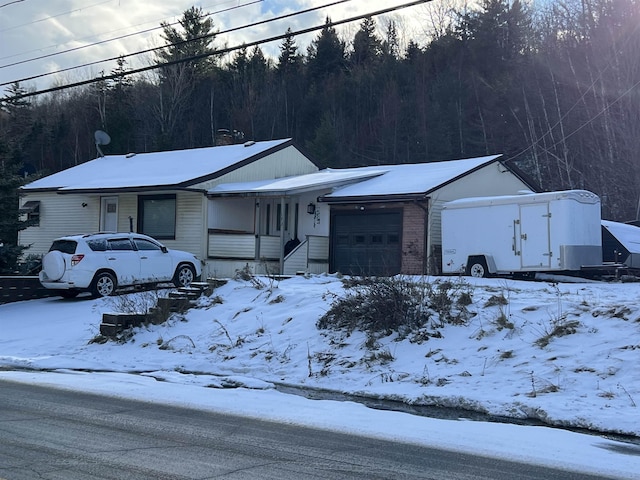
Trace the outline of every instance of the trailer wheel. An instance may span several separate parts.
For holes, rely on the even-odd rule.
[[[486,261],[484,257],[470,257],[467,263],[466,274],[473,277],[479,278],[488,277],[489,273],[487,266]]]

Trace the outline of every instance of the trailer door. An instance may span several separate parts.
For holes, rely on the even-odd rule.
[[[530,204],[520,205],[520,240],[521,262],[522,268],[550,268],[551,264],[550,239],[550,232],[549,227],[550,221],[549,210],[549,206],[547,202],[540,204]]]

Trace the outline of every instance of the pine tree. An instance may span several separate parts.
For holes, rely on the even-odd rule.
[[[299,102],[302,103],[302,92],[304,87],[303,82],[300,81],[302,77],[303,57],[298,51],[295,40],[289,27],[287,30],[285,38],[280,46],[280,54],[277,61],[276,67],[277,97],[276,110],[278,117],[278,121],[275,127],[277,137],[293,137],[295,131],[294,126]]]
[[[135,120],[135,116],[133,104],[133,82],[127,75],[126,61],[122,56],[117,61],[117,66],[110,74],[118,76],[108,83],[107,96],[109,106],[106,111],[106,118],[104,127],[111,136],[111,143],[109,147],[110,152],[114,154],[125,154],[135,150],[133,138]]]
[[[355,35],[353,42],[353,51],[351,55],[351,61],[354,65],[373,64],[379,59],[382,52],[382,42],[375,33],[376,28],[375,21],[371,18],[365,18],[362,22],[358,31]]]
[[[331,25],[331,19],[327,17],[323,28],[320,34],[316,37],[308,48],[307,55],[308,74],[311,82],[317,82],[329,76],[335,75],[343,72],[345,67],[345,43],[339,38],[335,29]]]
[[[179,22],[182,32],[166,22],[161,23],[163,30],[162,37],[167,46],[157,53],[157,64],[184,60],[191,78],[201,78],[211,71],[214,61],[212,55],[216,50],[211,46],[216,36],[213,32],[213,22],[203,11],[201,7],[192,7],[184,12]],[[161,76],[165,76],[165,69],[161,69]]]
[[[18,188],[23,185],[24,179],[18,174],[24,163],[23,147],[31,127],[31,110],[28,102],[17,97],[26,92],[15,82],[9,89],[9,93],[0,102],[0,115],[3,119],[0,123],[0,213],[0,267],[0,273],[12,273],[16,268],[18,259],[26,247],[17,245],[18,231],[27,227],[29,223],[20,219]]]

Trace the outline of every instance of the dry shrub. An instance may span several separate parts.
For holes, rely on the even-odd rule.
[[[319,329],[328,329],[345,330],[349,333],[358,330],[374,335],[397,333],[403,338],[414,332],[420,332],[423,338],[425,328],[435,329],[443,327],[447,323],[461,324],[466,322],[468,314],[466,307],[470,302],[471,296],[469,285],[463,282],[437,281],[431,283],[423,279],[418,281],[399,276],[394,277],[351,277],[342,281],[347,290],[345,295],[336,299],[326,314],[321,317],[317,324]],[[430,336],[440,336],[439,332],[433,331]]]

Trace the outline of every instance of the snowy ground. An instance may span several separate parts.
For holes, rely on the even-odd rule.
[[[143,305],[154,294],[147,292],[100,300],[54,298],[0,305],[0,378],[164,402],[364,434],[626,478],[640,478],[640,445],[552,428],[424,418],[403,413],[375,410],[350,402],[311,400],[275,391],[274,385],[286,384],[426,405],[457,407],[500,416],[538,419],[550,425],[586,428],[594,431],[640,436],[640,368],[640,287],[633,283],[564,283],[526,282],[498,279],[464,279],[465,288],[473,295],[467,322],[438,329],[442,337],[399,339],[397,333],[371,341],[365,334],[318,330],[315,323],[344,292],[342,281],[334,275],[271,281],[230,281],[181,317],[177,316],[162,324],[138,328],[124,342],[91,343],[98,337],[101,314]]]

